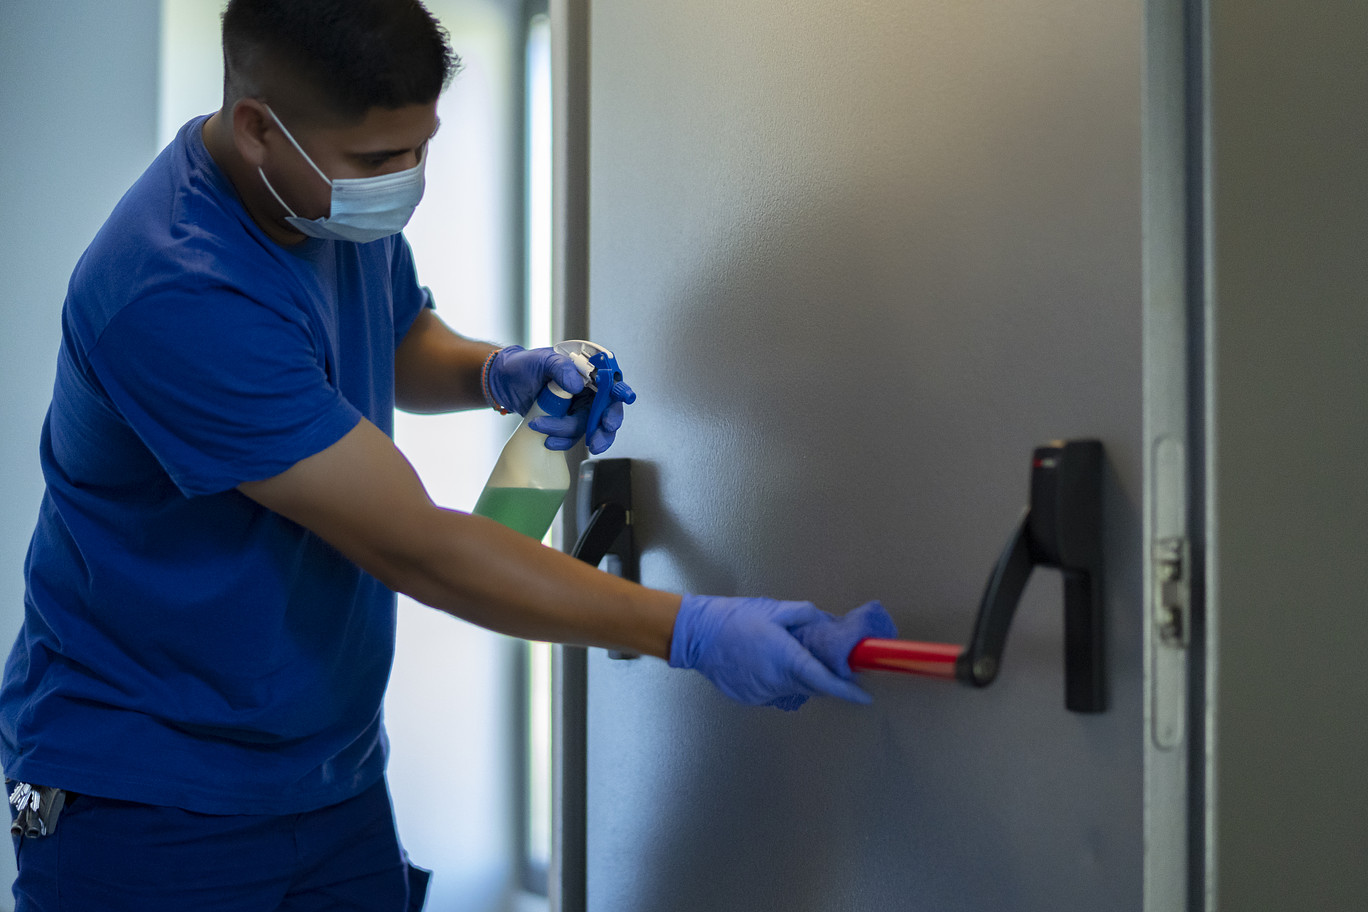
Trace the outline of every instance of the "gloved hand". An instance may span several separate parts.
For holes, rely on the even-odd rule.
[[[872,698],[855,684],[833,672],[826,662],[804,648],[797,634],[803,630],[829,654],[851,636],[870,628],[886,629],[876,611],[867,610],[848,621],[840,621],[809,603],[758,598],[731,598],[685,595],[674,626],[669,663],[672,667],[697,669],[729,697],[750,705],[771,705],[786,710],[796,710],[812,695],[834,696],[859,704],[868,704]]]
[[[496,352],[489,366],[487,380],[490,394],[499,406],[520,415],[525,415],[549,381],[554,381],[572,395],[584,390],[584,379],[570,359],[548,347],[529,350],[513,344]]]
[[[547,416],[534,420],[529,426],[540,433],[547,434],[546,447],[553,450],[566,450],[573,446],[586,431],[592,396],[588,391],[576,397],[568,414],[559,418]],[[588,435],[586,442],[591,455],[600,455],[614,443],[616,433],[623,423],[624,413],[623,401],[617,398],[619,389],[623,387],[633,400],[636,396],[625,383],[620,382],[614,385],[613,399],[600,420],[599,427]]]
[[[570,359],[548,347],[529,350],[513,345],[499,350],[490,362],[487,381],[490,394],[498,406],[525,416],[548,381],[554,381],[571,394],[585,393],[585,381]],[[546,447],[553,450],[569,450],[586,432],[591,395],[577,396],[568,415],[558,418],[548,416],[531,422],[532,429],[547,435]],[[611,447],[624,416],[623,402],[635,400],[635,395],[625,383],[616,383],[612,392],[612,402],[605,411],[599,427],[589,434],[587,442],[590,452],[596,456]]]
[[[856,644],[866,638],[897,638],[897,629],[890,615],[878,601],[871,601],[830,622],[806,625],[793,631],[795,637],[833,672],[845,680],[854,680],[854,674],[848,663],[850,653]]]

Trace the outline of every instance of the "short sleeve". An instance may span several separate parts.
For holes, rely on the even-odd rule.
[[[401,233],[391,263],[392,292],[394,297],[395,347],[401,342],[424,307],[435,307],[430,289],[419,284],[412,249],[406,238]]]
[[[232,291],[148,298],[131,303],[112,318],[89,353],[90,370],[115,407],[184,494],[191,496],[227,491],[241,483],[272,477],[338,441],[360,422],[361,415],[329,380],[326,343],[306,318],[270,308]]]

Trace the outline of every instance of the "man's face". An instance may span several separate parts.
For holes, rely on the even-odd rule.
[[[372,177],[414,168],[426,152],[427,143],[437,131],[439,123],[434,102],[394,109],[372,108],[361,121],[353,124],[292,124],[282,116],[285,127],[328,179],[324,180],[273,122],[264,135],[265,157],[263,168],[272,184],[300,217],[314,219],[328,216],[331,199],[330,180]]]

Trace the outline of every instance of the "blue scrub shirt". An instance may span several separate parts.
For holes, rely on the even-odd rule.
[[[239,483],[271,477],[338,441],[363,418],[392,433],[395,348],[429,297],[416,279],[410,248],[401,235],[366,244],[312,240],[290,249],[275,244],[256,226],[203,146],[201,117],[187,124],[120,202],[77,265],[65,303],[55,389],[40,441],[46,486],[26,565],[25,618],[0,685],[0,760],[8,777],[87,794],[217,814],[281,814],[316,809],[357,795],[380,779],[386,761],[381,706],[393,655],[396,604],[392,593],[316,536],[234,490]]]

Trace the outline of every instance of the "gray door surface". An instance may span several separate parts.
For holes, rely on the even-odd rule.
[[[594,0],[588,26],[588,211],[568,229],[587,231],[588,333],[616,351],[639,398],[612,454],[635,459],[634,504],[643,583],[676,591],[807,599],[834,613],[880,598],[909,639],[967,642],[985,580],[1027,500],[1031,448],[1057,438],[1098,437],[1106,447],[1104,550],[1109,710],[1097,716],[1064,709],[1060,576],[1039,569],[1026,589],[995,685],[982,691],[925,679],[867,675],[871,709],[818,700],[794,715],[732,705],[700,677],[590,651],[588,676],[586,906],[593,912],[872,910],[1141,910],[1143,893],[1141,11],[1137,2],[768,2],[764,0]]]

